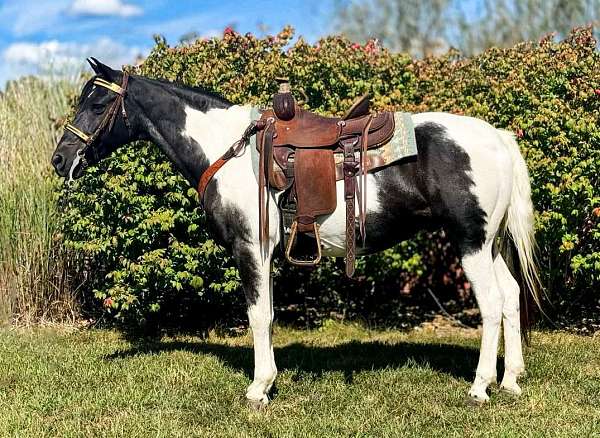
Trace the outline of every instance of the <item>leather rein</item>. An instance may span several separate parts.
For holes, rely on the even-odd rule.
[[[123,72],[123,77],[121,86],[98,77],[94,79],[93,84],[107,89],[117,94],[116,98],[113,102],[97,127],[91,134],[86,133],[69,123],[65,125],[65,131],[71,132],[83,142],[84,146],[77,151],[77,155],[72,164],[69,173],[69,180],[72,180],[72,174],[79,164],[86,168],[88,164],[85,155],[88,149],[91,149],[94,155],[94,160],[97,160],[97,152],[93,145],[106,127],[109,132],[112,128],[120,108],[125,124],[130,132],[131,128],[125,108],[124,101],[127,91],[129,76],[128,72]]]

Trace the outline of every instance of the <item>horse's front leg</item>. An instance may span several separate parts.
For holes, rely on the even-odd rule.
[[[248,304],[248,314],[250,327],[252,331],[254,346],[254,378],[252,384],[247,388],[246,397],[254,408],[261,408],[267,405],[269,401],[268,394],[277,375],[277,369],[275,363],[272,342],[273,307],[272,292],[271,261],[270,257],[263,261],[258,253],[251,254],[247,253],[243,259],[239,260],[241,277]]]

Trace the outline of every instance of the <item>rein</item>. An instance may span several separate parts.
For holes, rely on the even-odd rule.
[[[103,87],[117,94],[117,98],[113,102],[106,113],[98,126],[93,133],[88,134],[69,123],[65,126],[64,130],[72,133],[85,144],[83,147],[77,151],[77,155],[72,164],[69,173],[69,180],[71,180],[73,172],[81,162],[85,168],[88,164],[85,158],[86,151],[91,148],[94,155],[94,159],[97,159],[97,151],[92,147],[105,128],[109,131],[112,129],[120,108],[125,123],[129,131],[131,131],[131,126],[125,109],[124,100],[127,90],[129,75],[127,72],[123,72],[122,84],[118,85],[100,78],[94,80],[93,84]]]

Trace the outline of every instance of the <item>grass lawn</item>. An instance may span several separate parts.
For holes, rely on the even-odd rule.
[[[475,331],[427,328],[412,332],[376,331],[353,325],[329,324],[321,330],[305,331],[277,328],[274,335],[279,372],[273,403],[264,411],[253,411],[246,405],[244,394],[252,368],[251,338],[210,336],[207,340],[185,337],[132,346],[116,332],[61,328],[0,330],[0,436],[38,437],[47,436],[205,437],[226,436],[421,436],[600,436],[600,337],[591,338],[562,333],[534,333],[531,347],[526,349],[527,376],[522,380],[523,396],[517,400],[492,388],[492,402],[480,408],[466,406],[464,402],[478,357],[479,334]]]

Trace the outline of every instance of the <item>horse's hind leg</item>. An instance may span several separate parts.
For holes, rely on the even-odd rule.
[[[469,392],[472,401],[479,403],[489,400],[486,390],[489,384],[496,381],[497,372],[496,367],[499,336],[501,324],[503,305],[503,297],[497,284],[491,249],[492,243],[488,240],[479,251],[463,256],[462,264],[471,283],[481,312],[483,327],[480,354],[475,379]]]
[[[498,286],[504,298],[503,312],[503,326],[505,350],[505,370],[501,385],[502,389],[515,395],[521,395],[521,389],[517,383],[517,379],[525,370],[522,350],[520,324],[519,291],[519,285],[512,275],[501,255],[499,253],[494,260],[494,268],[496,275]]]

